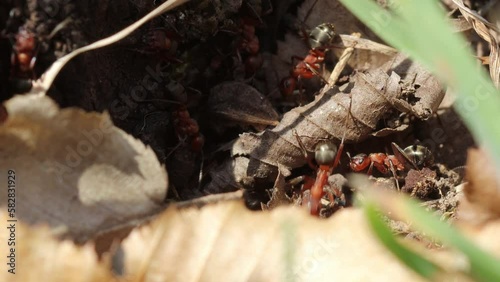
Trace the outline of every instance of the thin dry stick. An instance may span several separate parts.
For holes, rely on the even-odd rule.
[[[392,57],[398,54],[398,50],[383,44],[375,42],[369,39],[361,38],[355,34],[352,35],[344,34],[339,35],[340,41],[337,46],[344,48],[347,48],[355,46],[356,49],[367,50],[385,55]]]
[[[339,61],[334,68],[328,80],[328,84],[324,87],[323,92],[325,92],[329,90],[338,80],[342,71],[343,71],[347,64],[355,49],[356,42],[350,47],[346,48],[339,59]],[[362,34],[358,33],[351,34],[355,37],[360,38]]]
[[[221,202],[240,200],[243,198],[243,190],[238,190],[238,191],[226,193],[209,195],[191,200],[175,203],[175,206],[179,209],[194,207],[201,207],[209,204],[213,204]]]

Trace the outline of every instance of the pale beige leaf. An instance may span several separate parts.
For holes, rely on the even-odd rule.
[[[249,211],[239,202],[229,202],[197,209],[179,210],[172,208],[167,210],[149,226],[133,231],[123,244],[126,261],[125,265],[126,275],[133,281],[331,281],[335,278],[339,278],[343,281],[387,281],[388,276],[394,281],[420,281],[418,276],[406,268],[386,250],[379,243],[371,233],[360,210],[348,209],[339,212],[327,220],[319,220],[310,216],[305,210],[297,207],[276,208],[271,212],[262,212],[258,213]]]
[[[109,269],[109,263],[105,260],[99,261],[92,245],[77,246],[71,241],[61,241],[57,240],[47,227],[43,227],[39,226],[35,228],[29,226],[19,221],[15,223],[15,240],[10,241],[16,244],[8,247],[7,240],[12,234],[4,228],[0,234],[0,252],[3,258],[0,270],[0,281],[18,282],[36,282],[41,281],[62,282],[73,281],[71,282],[90,281],[115,281]],[[0,210],[0,218],[3,223],[6,223],[8,219],[6,209]],[[8,265],[12,259],[6,257],[11,255],[10,248],[15,248],[15,258],[12,265]]]
[[[60,110],[50,98],[42,96],[16,96],[5,103],[10,118],[0,128],[0,172],[0,183],[7,185],[7,172],[11,170],[15,171],[15,200],[16,208],[15,217],[30,223],[44,222],[53,227],[63,227],[64,231],[78,240],[84,240],[98,233],[130,221],[153,213],[159,209],[166,195],[167,183],[166,171],[162,167],[151,149],[113,125],[107,113],[87,113],[80,109],[69,108]],[[0,201],[3,210],[7,203],[7,189],[2,189]]]

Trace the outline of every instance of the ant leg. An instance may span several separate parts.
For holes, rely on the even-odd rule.
[[[329,184],[325,184],[323,188],[326,194],[327,195],[330,202],[330,205],[333,207],[335,204],[335,195],[333,194],[336,194],[334,190]]]
[[[311,13],[318,1],[319,0],[315,0],[315,1],[311,6],[307,12],[305,17],[303,21],[305,23],[309,17]]]
[[[309,198],[307,199],[304,198],[304,192],[311,189],[313,186],[315,182],[315,179],[311,177],[307,176],[304,176],[304,183],[301,190],[300,195],[301,193],[301,205],[304,205],[304,203],[309,203],[311,198],[311,196],[309,193]]]
[[[34,80],[36,79],[36,75],[34,71],[34,67],[37,59],[36,56],[33,56],[30,62],[30,67],[32,78],[30,79]]]
[[[299,104],[300,106],[304,105],[302,103],[304,100],[303,96],[304,97],[303,93],[304,91],[302,82],[302,78],[300,75],[297,77],[297,81],[299,88]]]
[[[332,187],[328,184],[324,186],[324,190],[325,190],[328,197],[330,201],[330,206],[333,207],[338,204],[341,206],[345,206],[346,200],[345,201],[345,196],[342,192],[338,187]]]
[[[302,193],[306,191],[311,189],[315,182],[315,178],[313,178],[309,176],[305,175],[307,176],[303,176],[302,179],[304,182],[303,186],[301,190],[301,194]]]
[[[306,148],[296,130],[294,128],[293,131],[292,131],[298,143],[302,153],[304,157],[307,161],[310,167],[315,170],[317,169],[317,167],[312,161],[312,159],[308,153]]]
[[[308,69],[309,70],[314,74],[320,78],[326,85],[329,85],[329,82],[314,68],[308,63],[304,62],[304,63]],[[323,66],[324,68],[324,65]]]
[[[154,112],[150,112],[146,114],[143,118],[143,124],[139,132],[142,132],[145,128],[147,124],[146,119],[150,116],[154,114],[161,113],[165,111],[152,111]]]
[[[291,55],[291,65],[294,66],[295,66],[294,61],[295,60],[299,61],[303,61],[305,58],[293,55],[292,57]]]
[[[370,164],[369,168],[367,172],[368,175],[372,175],[374,163],[373,160]]]
[[[389,159],[390,169],[394,178],[398,192],[402,190],[400,190],[399,182],[398,180],[396,171],[393,164],[392,160]]]
[[[182,137],[184,138],[180,138],[179,141],[175,147],[166,155],[164,159],[165,161],[179,148],[184,144],[185,144],[187,137]]]
[[[344,131],[343,138],[342,136],[341,142],[337,151],[337,153],[334,161],[332,166],[332,170],[336,168],[340,161],[341,155],[343,151],[344,147],[344,143],[346,134],[346,131]],[[351,114],[352,104],[352,97],[351,97],[349,105],[348,113],[346,117],[344,127],[347,128],[347,123]]]

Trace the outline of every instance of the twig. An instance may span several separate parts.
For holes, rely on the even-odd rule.
[[[198,208],[203,206],[220,202],[239,200],[243,198],[243,190],[238,190],[238,191],[220,194],[209,195],[191,200],[175,203],[174,205],[179,209],[189,208],[194,206]]]
[[[354,43],[351,47],[346,48],[339,59],[339,61],[335,66],[328,80],[328,84],[323,88],[321,92],[322,94],[326,92],[332,88],[338,80],[342,71],[343,71],[347,64],[355,49],[356,42],[354,42]],[[358,33],[354,33],[353,36],[359,38],[362,36]]]

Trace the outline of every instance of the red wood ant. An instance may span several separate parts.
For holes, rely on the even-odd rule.
[[[23,93],[29,91],[32,85],[31,80],[35,78],[35,75],[33,70],[36,60],[37,47],[38,43],[34,34],[23,27],[21,27],[16,35],[11,56],[11,66],[10,79],[13,86],[13,90],[16,92]]]
[[[258,37],[255,33],[255,27],[261,23],[255,20],[248,18],[243,18],[241,21],[241,34],[240,38],[236,42],[236,52],[238,57],[242,62],[241,53],[247,54],[244,62],[245,68],[245,72],[247,76],[252,76],[262,65],[263,61],[262,57],[259,52],[260,48],[260,42]]]
[[[337,187],[333,187],[332,191],[328,191],[324,189],[328,184],[328,179],[334,169],[339,165],[340,157],[344,147],[344,141],[342,140],[338,148],[332,141],[324,140],[317,143],[315,147],[314,157],[315,163],[312,160],[308,155],[304,145],[295,131],[294,134],[304,155],[307,159],[310,166],[317,171],[315,178],[307,177],[304,178],[304,184],[301,191],[302,193],[310,189],[310,215],[319,216],[321,200],[324,195],[328,195],[331,203],[335,203],[335,197],[339,198],[342,197],[342,192]]]
[[[180,36],[174,32],[168,30],[164,28],[154,28],[156,29],[151,29],[142,37],[142,41],[146,48],[145,49],[145,53],[155,53],[160,55],[162,59],[169,61],[178,63],[182,63],[182,61],[175,57],[180,40]]]
[[[374,167],[383,174],[387,174],[391,171],[395,179],[398,190],[400,190],[397,178],[397,171],[402,171],[409,168],[418,169],[423,166],[427,166],[433,163],[433,156],[429,149],[420,145],[412,145],[405,148],[404,150],[392,141],[391,145],[394,155],[390,155],[382,153],[360,154],[356,155],[350,159],[349,165],[352,171],[359,172],[364,170],[368,167],[367,173],[371,174]]]
[[[172,111],[172,117],[176,133],[179,139],[183,140],[187,139],[190,144],[192,150],[196,152],[201,152],[204,144],[204,139],[203,135],[199,132],[199,128],[198,124],[195,120],[191,118],[186,106],[184,105],[179,105],[176,110]]]
[[[336,35],[333,24],[329,23],[324,23],[317,26],[309,33],[308,44],[310,48],[308,55],[304,58],[294,56],[291,58],[301,60],[291,71],[289,76],[281,80],[280,85],[280,90],[283,96],[290,96],[296,89],[298,84],[300,84],[302,79],[310,79],[315,76],[317,76],[323,79],[319,72],[321,65],[325,59],[325,55],[329,47],[331,47],[334,39]],[[299,91],[302,91],[301,86]]]

